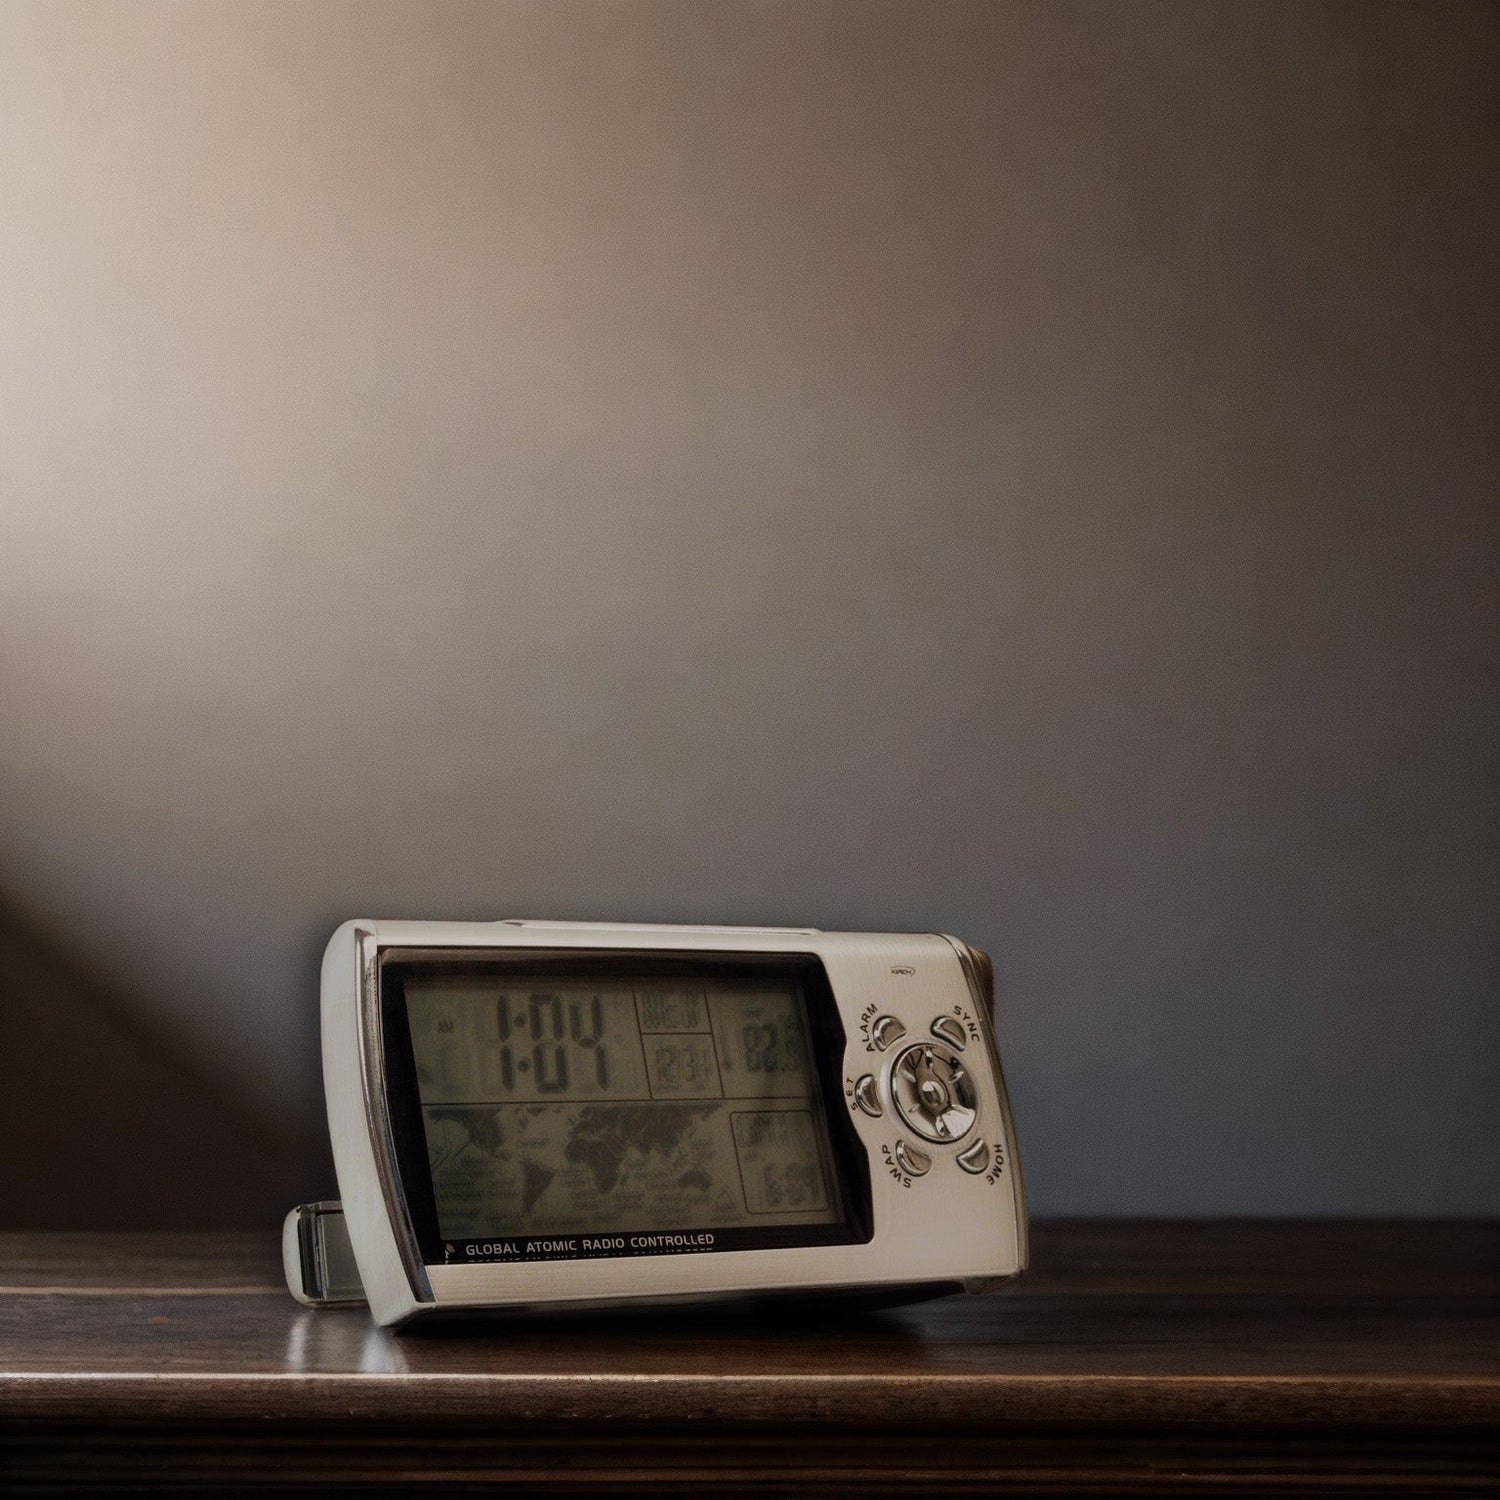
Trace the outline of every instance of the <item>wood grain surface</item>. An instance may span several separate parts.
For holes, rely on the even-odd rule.
[[[1048,1493],[1138,1494],[1500,1494],[1500,1225],[1442,1223],[1114,1223],[1036,1224],[1031,1273],[1011,1289],[872,1313],[838,1308],[539,1321],[399,1336],[375,1328],[362,1311],[310,1312],[284,1295],[275,1235],[0,1235],[0,1487],[18,1493],[169,1487],[236,1492],[442,1489],[523,1493],[791,1494]]]

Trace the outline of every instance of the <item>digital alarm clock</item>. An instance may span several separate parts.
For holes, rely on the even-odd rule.
[[[882,1300],[988,1289],[1025,1268],[1026,1224],[1014,1134],[991,1024],[992,969],[985,955],[948,936],[520,921],[465,923],[355,920],[338,928],[322,968],[322,1041],[327,1110],[341,1201],[303,1205],[287,1216],[282,1242],[288,1287],[301,1302],[322,1306],[364,1301],[383,1326],[449,1316],[859,1290]]]

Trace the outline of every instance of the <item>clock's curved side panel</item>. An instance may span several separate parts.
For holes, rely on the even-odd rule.
[[[321,1012],[323,1064],[331,1146],[350,1240],[372,1314],[382,1325],[400,1320],[433,1298],[412,1239],[404,1253],[395,1228],[406,1223],[390,1145],[381,1063],[382,1049],[378,1003],[377,924],[358,920],[342,924],[330,941],[323,960]]]
[[[872,1272],[901,1267],[907,1280],[962,1282],[974,1289],[1016,1276],[1025,1265],[1024,1215],[1019,1212],[1013,1133],[988,1018],[952,940],[937,934],[825,933],[816,942],[852,1030],[846,1099],[869,1146],[875,1177],[877,1235],[868,1259]],[[927,1117],[902,1071],[908,1061],[917,1069],[917,1084],[939,1085],[942,1120]]]
[[[1029,1224],[1025,1200],[1024,1182],[1012,1109],[1009,1100],[995,1027],[995,985],[993,964],[988,954],[948,934],[943,937],[954,949],[974,1000],[980,1028],[990,1059],[996,1086],[1004,1153],[1009,1165],[1008,1177],[1014,1221],[1016,1265],[1014,1275],[1026,1271],[1029,1253]],[[969,1289],[979,1291],[987,1289],[984,1284],[974,1283]]]

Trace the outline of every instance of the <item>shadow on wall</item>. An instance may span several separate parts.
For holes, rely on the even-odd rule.
[[[5,1169],[0,1189],[0,1229],[265,1228],[269,1234],[309,1182],[334,1181],[324,1142],[304,1140],[257,1112],[226,1079],[212,1075],[140,1020],[126,999],[6,905],[0,902],[0,1137],[5,1143]]]

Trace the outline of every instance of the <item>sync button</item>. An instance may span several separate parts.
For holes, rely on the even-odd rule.
[[[956,1017],[945,1015],[939,1017],[932,1023],[931,1030],[933,1035],[945,1041],[958,1050],[964,1050],[968,1039],[963,1025]]]

